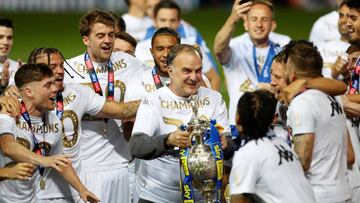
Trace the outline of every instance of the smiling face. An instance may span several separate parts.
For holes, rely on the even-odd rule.
[[[263,4],[256,4],[251,7],[247,14],[247,19],[244,23],[245,30],[249,33],[251,40],[253,41],[255,45],[262,45],[267,44],[268,39],[270,31],[273,29],[274,24],[272,17],[272,12],[268,6]]]
[[[283,89],[284,88],[286,87],[285,68],[286,68],[284,63],[278,62],[275,59],[272,64],[271,71],[271,85],[274,87],[275,91],[275,95],[276,99],[282,102],[283,100],[284,99],[282,94],[281,93]]]
[[[54,77],[46,77],[40,81],[33,82],[27,83],[24,87],[20,89],[25,92],[26,95],[30,98],[31,98],[32,102],[37,110],[41,112],[42,112],[55,109],[55,98],[57,91],[57,89],[54,82]]]
[[[48,64],[51,70],[53,71],[54,75],[54,79],[55,85],[59,91],[62,91],[64,88],[63,80],[64,78],[64,61],[60,54],[58,53],[51,53],[50,56],[50,64]],[[47,54],[37,55],[36,62],[39,63],[43,63],[47,64],[48,63],[48,59]]]
[[[160,72],[163,76],[167,76],[168,74],[168,66],[166,61],[169,53],[171,49],[172,48],[178,44],[176,37],[170,35],[164,34],[159,34],[161,35],[157,35],[153,41],[152,48],[150,48],[150,51],[154,59],[154,61]]]
[[[13,45],[13,29],[8,27],[2,26],[0,26],[0,57],[7,57],[11,50]]]
[[[349,30],[349,35],[350,37],[349,42],[352,43],[359,43],[360,41],[360,11],[355,9],[349,9],[349,16],[347,19],[346,24]]]
[[[180,20],[178,10],[171,8],[163,8],[159,10],[155,19],[155,27],[158,29],[162,27],[168,27],[174,29],[172,30],[177,30],[180,24]]]
[[[83,43],[87,46],[87,50],[92,60],[96,62],[101,63],[107,62],[110,58],[114,47],[115,35],[115,31],[114,26],[108,26],[102,23],[96,23],[91,26],[90,32],[88,36],[83,36]]]
[[[169,73],[171,80],[169,87],[177,96],[184,97],[188,97],[192,95],[196,94],[200,86],[202,79],[202,61],[200,56],[198,53],[180,52],[174,60],[172,65],[170,66]]]
[[[343,6],[339,8],[338,13],[339,11],[338,28],[339,32],[341,35],[341,36],[346,38],[347,40],[349,37],[349,29],[346,24],[347,18],[349,18],[349,8],[348,8],[345,3]]]

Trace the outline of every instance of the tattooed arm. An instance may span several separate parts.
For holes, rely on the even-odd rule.
[[[131,119],[135,118],[137,111],[141,101],[139,100],[137,101],[132,101],[124,103],[123,102],[107,101],[104,105],[101,111],[96,116],[96,117],[107,118],[126,119]]]
[[[251,199],[248,194],[234,194],[236,195],[231,195],[231,201],[229,202],[236,203],[250,203],[252,202]]]
[[[312,153],[313,151],[315,134],[313,133],[308,133],[306,134],[298,134],[293,137],[293,139],[294,149],[297,154],[299,158],[304,171],[308,171],[310,167],[312,159]]]

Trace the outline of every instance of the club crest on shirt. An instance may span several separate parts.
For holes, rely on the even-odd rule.
[[[242,92],[252,92],[256,90],[250,86],[252,86],[252,82],[248,79],[244,81],[240,86],[239,90]]]

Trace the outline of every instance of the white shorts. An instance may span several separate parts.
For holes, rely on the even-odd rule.
[[[91,167],[82,166],[81,171],[82,175],[81,175],[84,185],[93,193],[100,199],[100,202],[111,203],[125,203],[129,201],[129,179],[128,164],[122,163],[112,163],[107,165],[97,166],[92,165]]]
[[[357,188],[352,188],[351,190],[352,194],[350,195],[352,195],[351,202],[354,203],[359,203],[360,201],[360,187],[355,187]]]

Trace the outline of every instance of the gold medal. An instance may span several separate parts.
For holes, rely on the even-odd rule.
[[[41,179],[40,184],[40,189],[43,190],[44,190],[46,185],[44,179]]]

